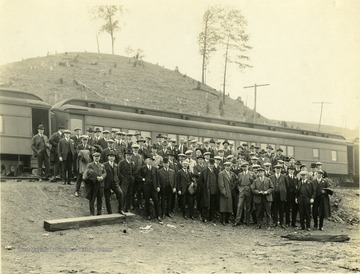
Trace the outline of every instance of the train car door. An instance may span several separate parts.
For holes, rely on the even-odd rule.
[[[45,129],[44,132],[45,135],[49,136],[50,132],[49,114],[49,110],[47,109],[42,109],[32,108],[32,134],[34,135],[38,133],[37,128],[39,124],[43,124]]]

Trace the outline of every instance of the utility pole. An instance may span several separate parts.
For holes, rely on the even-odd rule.
[[[257,96],[257,87],[266,86],[271,85],[269,84],[261,84],[259,85],[255,84],[252,86],[247,86],[242,88],[254,88],[254,94],[255,92],[254,101],[254,106],[253,119],[253,123],[255,123],[256,117],[256,112]]]
[[[313,104],[321,104],[320,118],[318,127],[318,131],[320,131],[321,122],[322,118],[323,106],[323,104],[332,104],[332,102],[325,102],[321,101],[323,102],[313,102]]]

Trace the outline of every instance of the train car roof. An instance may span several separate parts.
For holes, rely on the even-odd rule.
[[[8,89],[0,88],[0,103],[6,104],[17,105],[21,105],[25,106],[26,105],[32,107],[38,107],[51,109],[51,105],[45,102],[39,97],[33,94],[26,92],[16,90],[12,89]]]
[[[345,140],[343,136],[335,134],[331,134],[313,131],[268,125],[251,123],[208,116],[199,116],[191,114],[159,110],[134,106],[127,106],[118,104],[114,104],[102,101],[96,101],[80,99],[68,99],[57,103],[52,107],[55,109],[69,110],[78,108],[81,109],[86,108],[90,109],[120,111],[124,112],[155,116],[165,117],[183,120],[211,123],[215,124],[254,129],[296,134],[308,136],[313,136],[323,138]]]

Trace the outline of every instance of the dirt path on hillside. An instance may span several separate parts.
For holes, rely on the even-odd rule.
[[[165,219],[162,225],[155,222],[146,221],[140,216],[130,217],[126,223],[58,232],[46,232],[43,228],[43,220],[88,215],[87,202],[84,198],[76,198],[73,194],[74,186],[63,186],[58,183],[53,184],[45,182],[7,182],[1,184],[2,273],[214,273],[267,272],[360,272],[360,258],[359,251],[360,237],[358,225],[349,225],[345,223],[325,221],[325,231],[317,231],[303,232],[299,230],[274,228],[267,230],[241,226],[236,228],[209,223],[205,224],[197,220],[183,220],[178,213],[173,219]],[[351,238],[349,242],[339,243],[303,242],[286,240],[280,236],[293,233],[300,234],[329,234],[333,235],[348,234]],[[338,190],[338,194],[346,204],[358,217],[358,190]],[[147,225],[152,225],[150,230],[140,230]],[[12,250],[6,250],[5,246],[11,246]]]

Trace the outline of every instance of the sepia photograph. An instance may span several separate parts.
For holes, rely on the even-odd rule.
[[[1,0],[0,6],[0,137],[1,273],[317,273],[360,273],[360,202],[359,179],[360,69],[360,1],[260,0],[57,0]]]

